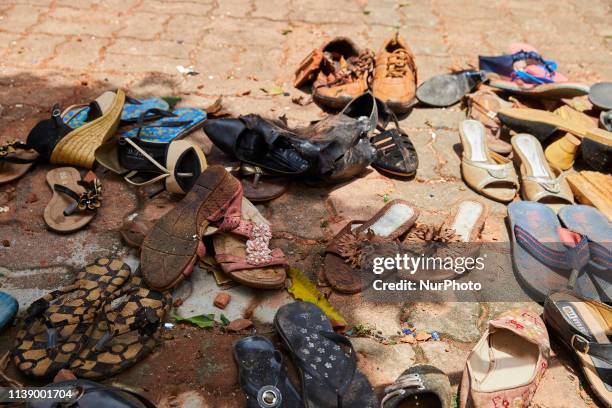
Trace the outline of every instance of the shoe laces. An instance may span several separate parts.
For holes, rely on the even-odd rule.
[[[340,83],[349,83],[360,77],[364,76],[368,84],[369,84],[373,76],[375,61],[375,56],[372,50],[366,49],[357,56],[348,58],[346,62],[346,65],[335,74],[335,80],[327,86],[334,85]]]
[[[387,77],[401,77],[405,76],[411,66],[410,61],[410,57],[407,51],[402,48],[398,48],[391,53],[387,59]]]

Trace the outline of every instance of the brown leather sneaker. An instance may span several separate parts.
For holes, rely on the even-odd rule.
[[[373,92],[375,96],[385,102],[394,113],[403,113],[408,111],[412,105],[411,102],[415,96],[416,85],[417,81],[417,69],[414,56],[404,39],[396,33],[386,41],[376,57],[375,73],[373,83]]]
[[[353,99],[368,90],[368,84],[374,69],[374,53],[368,49],[361,51],[349,38],[337,37],[320,48],[321,60],[319,70],[313,83],[313,99],[317,104],[334,109],[341,109]],[[317,54],[316,50],[307,57],[311,65],[318,57],[310,58],[313,54]],[[296,80],[300,76],[296,74]]]

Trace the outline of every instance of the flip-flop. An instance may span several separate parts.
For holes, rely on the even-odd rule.
[[[227,223],[236,220],[231,217],[226,217],[226,210],[231,203],[241,199],[241,184],[221,166],[209,166],[200,176],[190,191],[172,210],[159,219],[145,238],[141,250],[141,269],[144,282],[150,287],[157,290],[169,290],[191,274],[199,253],[202,257],[205,251],[205,247],[201,240],[202,235],[210,223],[223,221]],[[241,217],[239,213],[232,216]]]
[[[534,136],[527,134],[517,134],[511,140],[516,159],[520,166],[522,195],[524,200],[540,202],[548,205],[556,211],[561,207],[568,204],[573,204],[574,200],[572,191],[566,179],[566,174],[548,163],[544,155],[540,142]]]
[[[582,172],[571,173],[567,175],[567,180],[577,201],[581,203],[595,207],[605,215],[612,222],[612,175],[605,174],[591,171],[580,171]]]
[[[82,181],[79,171],[72,167],[61,167],[52,170],[47,173],[46,179],[53,192],[53,196],[44,211],[44,220],[48,227],[54,231],[64,233],[72,232],[82,228],[92,220],[101,204],[101,184],[91,171]]]
[[[547,99],[569,99],[581,96],[588,95],[590,91],[590,87],[584,84],[567,82],[557,83],[531,84],[521,84],[503,79],[494,74],[489,73],[487,76],[489,85],[496,88],[512,93],[536,98]]]
[[[562,208],[559,212],[559,218],[565,227],[586,237],[589,241],[590,261],[585,271],[597,290],[597,293],[586,294],[583,290],[582,294],[590,298],[597,299],[607,303],[612,302],[612,280],[609,273],[612,269],[612,223],[607,219],[605,215],[593,207],[585,205],[575,205]]]
[[[357,368],[356,353],[348,339],[334,332],[330,320],[318,306],[307,302],[295,302],[279,307],[274,319],[274,325],[290,354],[300,374],[302,387],[302,398],[306,408],[336,408],[340,407],[363,408],[378,408],[379,404],[371,384],[365,376]]]
[[[18,310],[19,305],[16,299],[12,296],[4,292],[0,292],[0,331],[7,325],[12,322]]]
[[[465,95],[469,93],[485,80],[485,74],[481,71],[462,71],[457,73],[438,75],[433,77],[420,84],[416,91],[416,96],[420,102],[430,106],[439,107],[445,107],[453,105],[461,100]]]
[[[549,328],[573,356],[583,372],[588,384],[604,407],[612,407],[612,377],[610,373],[612,369],[612,343],[610,343],[609,334],[612,330],[612,308],[604,303],[597,302],[568,291],[561,291],[550,294],[544,305],[544,320]]]
[[[130,138],[137,137],[142,140],[147,142],[162,143],[167,143],[173,140],[180,138],[197,129],[202,127],[207,118],[206,112],[202,110],[194,108],[175,108],[169,116],[166,112],[156,109],[150,109],[142,112],[135,127],[121,134],[122,138]],[[163,117],[157,120],[145,123],[144,121],[149,113],[163,114]]]
[[[243,197],[241,204],[241,220],[237,228],[213,236],[212,240],[215,252],[215,259],[223,271],[234,280],[246,286],[262,289],[284,288],[286,279],[287,259],[279,248],[269,249],[269,241],[271,237],[271,231],[269,223],[261,214],[253,204]]]
[[[592,85],[590,89],[589,95],[589,99],[592,104],[602,110],[612,110],[612,82],[599,82]]]
[[[160,331],[164,318],[172,303],[171,295],[167,292],[163,293],[149,289],[143,286],[140,277],[132,277],[131,281],[124,288],[121,294],[126,296],[118,296],[117,304],[106,303],[101,317],[94,329],[88,337],[88,343],[71,363],[69,369],[79,378],[98,379],[107,378],[127,369],[139,361],[152,351],[158,343],[160,338]]]
[[[334,237],[325,250],[324,271],[326,279],[333,289],[342,293],[357,293],[365,289],[368,282],[364,281],[362,271],[361,246],[374,239],[378,242],[391,242],[402,235],[412,227],[419,215],[419,210],[412,204],[403,200],[392,200],[383,207],[371,218],[367,221],[351,221]]]
[[[41,392],[49,389],[49,393],[57,393],[57,395],[71,395],[71,397],[66,399],[66,405],[76,403],[79,408],[97,408],[101,407],[114,408],[157,408],[154,404],[144,397],[132,391],[103,384],[87,380],[78,379],[51,383],[44,387],[40,388]],[[39,399],[28,403],[28,408],[55,408],[62,405],[58,405],[57,399]]]
[[[45,378],[52,377],[62,368],[67,368],[86,342],[94,327],[95,319],[105,303],[111,302],[120,294],[120,290],[131,274],[129,266],[121,261],[104,258],[100,258],[77,273],[74,283],[49,293],[31,304],[27,311],[27,315],[15,339],[15,347],[13,351],[13,360],[18,369],[28,376]]]
[[[282,196],[288,189],[290,182],[289,178],[281,176],[277,176],[257,166],[253,166],[246,163],[241,163],[232,169],[232,173],[239,178],[242,185],[244,197],[253,202],[266,202]]]
[[[113,136],[118,126],[125,99],[125,95],[121,89],[115,92],[105,92],[93,102],[90,105],[91,112],[86,123],[79,127],[73,128],[65,124],[61,116],[61,111],[58,104],[53,107],[51,118],[40,122],[30,131],[26,144],[38,152],[41,158],[55,164],[75,165],[91,169],[95,161],[94,153],[97,148]]]
[[[512,258],[517,279],[523,286],[526,292],[538,302],[542,302],[550,291],[566,288],[575,275],[579,278],[585,276],[579,273],[589,261],[588,239],[563,228],[553,210],[541,203],[526,201],[511,202],[508,208],[509,221],[512,237]],[[595,292],[595,288],[585,279],[577,279],[576,289],[589,293]],[[583,289],[578,288],[583,283]]]
[[[514,168],[512,161],[488,149],[486,131],[483,124],[475,120],[464,120],[459,127],[461,141],[463,148],[461,163],[461,170],[463,178],[468,186],[486,197],[503,202],[511,201],[515,197],[519,187],[518,177]]]
[[[122,123],[133,123],[138,120],[142,113],[147,112],[145,119],[148,120],[158,119],[160,115],[151,110],[162,110],[167,111],[169,107],[168,103],[164,100],[159,98],[152,98],[139,100],[126,96],[120,119]],[[89,105],[74,105],[65,109],[61,116],[62,116],[64,123],[73,128],[77,128],[86,123],[91,109]]]
[[[416,364],[403,372],[395,382],[384,388],[384,396],[381,402],[381,408],[451,408],[451,386],[447,375],[439,369],[433,366],[424,364]]]
[[[260,336],[248,336],[235,343],[234,348],[234,356],[239,369],[240,382],[247,399],[247,408],[278,408],[282,407],[303,408],[303,402],[287,375],[287,370],[282,355],[266,337]]]
[[[0,185],[17,179],[26,174],[33,165],[38,157],[38,154],[28,145],[17,140],[1,144],[0,145]]]

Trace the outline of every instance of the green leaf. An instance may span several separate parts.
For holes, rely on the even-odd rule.
[[[182,99],[181,97],[173,96],[165,96],[167,97],[162,97],[163,100],[168,103],[169,107],[170,112],[171,111],[174,109],[175,105],[179,103]]]
[[[213,328],[215,323],[214,318],[214,314],[205,315],[201,315],[189,317],[182,317],[176,314],[172,317],[178,322],[187,322],[195,325],[201,328]]]
[[[225,317],[224,314],[221,314],[220,317],[220,319],[223,325],[226,326],[230,323],[230,320]]]
[[[275,86],[270,87],[269,89],[263,88],[261,88],[261,90],[270,95],[282,95],[284,92],[283,88],[280,86],[275,85]]]
[[[384,203],[387,203],[389,201],[389,197],[388,194],[384,194],[383,199]]]

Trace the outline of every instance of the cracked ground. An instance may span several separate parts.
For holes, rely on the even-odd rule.
[[[416,56],[419,83],[436,74],[477,65],[477,55],[495,55],[505,51],[509,43],[519,41],[534,44],[544,56],[555,59],[568,78],[588,83],[612,78],[610,3],[604,0],[586,2],[541,0],[536,7],[528,0],[336,1],[255,0],[181,1],[109,0],[85,1],[50,0],[0,1],[0,141],[25,137],[36,122],[47,117],[53,104],[87,103],[105,90],[123,88],[132,97],[179,96],[181,106],[205,107],[221,96],[226,109],[235,114],[257,113],[270,117],[286,116],[290,125],[303,125],[322,116],[316,105],[299,106],[291,100],[303,94],[290,85],[293,71],[304,56],[326,38],[348,36],[359,45],[377,50],[384,39],[397,29],[407,39]],[[352,182],[329,189],[294,183],[286,195],[258,208],[275,226],[275,242],[289,254],[293,264],[315,279],[326,242],[349,220],[373,214],[387,199],[404,198],[420,207],[423,221],[443,219],[448,208],[459,199],[480,198],[461,182],[457,126],[466,114],[459,105],[446,109],[416,109],[400,123],[417,148],[421,165],[413,181],[391,180],[373,171]],[[97,169],[103,181],[105,202],[95,220],[86,229],[70,235],[58,235],[47,231],[41,215],[52,194],[44,179],[50,165],[39,165],[19,181],[0,187],[0,256],[0,289],[15,295],[23,308],[42,294],[69,282],[77,270],[100,255],[136,259],[121,242],[118,231],[126,218],[138,214],[156,219],[177,201],[164,194],[150,201],[146,194]],[[401,319],[408,318],[422,330],[439,330],[444,341],[409,344],[384,345],[370,338],[354,339],[361,367],[379,392],[407,367],[417,362],[429,362],[447,372],[456,391],[466,358],[491,317],[515,303],[448,303],[436,305],[406,301],[403,305],[378,307],[333,294],[329,299],[354,324],[374,322],[381,333],[395,334]],[[239,336],[179,325],[168,333],[158,350],[131,369],[107,381],[141,391],[162,407],[239,407],[245,404],[230,350]],[[574,363],[553,343],[555,354],[534,399],[533,406],[554,408],[595,406]],[[483,234],[485,241],[508,242],[505,206],[488,200],[490,211]],[[259,333],[272,333],[265,312],[284,300],[281,293],[259,293],[250,298],[242,313],[264,310],[256,326]],[[210,163],[227,163],[227,158],[213,148],[200,131],[190,137],[204,145]],[[0,352],[10,348],[14,328],[0,334]],[[200,75],[182,76],[176,66],[191,67]],[[281,86],[286,93],[272,96],[264,90]],[[11,368],[10,374],[31,384]],[[536,303],[526,305],[541,312]]]

